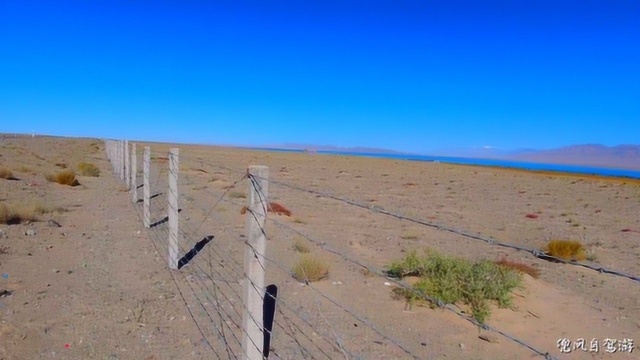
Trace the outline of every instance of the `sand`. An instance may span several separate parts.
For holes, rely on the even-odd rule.
[[[275,353],[284,359],[321,358],[410,359],[408,352],[421,359],[520,359],[537,357],[530,350],[494,332],[482,330],[450,311],[412,306],[393,298],[389,279],[369,273],[351,260],[377,271],[414,250],[431,249],[472,260],[506,258],[539,268],[540,278],[525,277],[524,286],[515,291],[513,307],[502,310],[494,305],[487,324],[561,359],[637,359],[637,352],[608,354],[603,349],[604,338],[638,340],[640,333],[640,284],[631,280],[570,265],[547,262],[531,255],[377,213],[313,193],[296,190],[276,182],[376,206],[392,212],[497,239],[505,243],[542,249],[550,238],[580,240],[602,266],[635,275],[640,275],[640,183],[631,180],[392,160],[311,154],[264,152],[228,148],[180,145],[180,222],[183,253],[207,234],[216,237],[189,265],[178,271],[169,271],[166,264],[166,223],[146,231],[140,220],[141,204],[132,204],[130,193],[112,173],[101,140],[42,137],[17,137],[0,141],[0,167],[11,169],[18,180],[0,179],[0,200],[6,204],[37,204],[50,210],[33,222],[0,226],[5,236],[0,238],[0,292],[7,289],[12,295],[0,297],[0,359],[193,359],[234,358],[240,354],[241,285],[246,214],[240,214],[248,184],[242,177],[249,164],[269,166],[269,199],[292,211],[292,217],[270,213],[267,225],[267,282],[279,285],[279,302],[273,345]],[[330,277],[307,286],[292,278],[289,271],[300,256],[291,246],[300,241],[330,266]],[[166,215],[167,172],[167,144],[149,144],[152,150],[151,192],[161,194],[153,200],[152,217],[155,222]],[[84,160],[100,167],[100,177],[78,177],[81,186],[71,187],[47,182],[43,175],[59,170],[62,162],[71,167]],[[560,339],[599,339],[599,353],[577,350],[561,355],[556,343]],[[139,164],[144,143],[138,143]],[[295,232],[306,234],[322,247]]]

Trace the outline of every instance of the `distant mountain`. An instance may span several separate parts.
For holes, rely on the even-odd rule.
[[[622,145],[610,147],[598,144],[585,144],[564,147],[556,149],[546,150],[532,150],[530,149],[517,151],[505,156],[511,160],[547,163],[610,167],[611,168],[640,169],[640,145]]]

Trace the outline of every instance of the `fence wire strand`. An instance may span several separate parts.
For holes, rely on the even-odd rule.
[[[382,207],[363,204],[347,198],[335,196],[321,191],[306,189],[279,181],[275,180],[263,179],[275,184],[280,185],[284,187],[334,200],[381,214],[420,225],[434,228],[441,231],[445,231],[468,238],[482,241],[490,245],[494,245],[512,249],[514,250],[527,252],[540,259],[556,261],[557,262],[582,267],[596,271],[600,273],[604,273],[626,278],[640,283],[640,277],[615,270],[608,269],[598,264],[594,265],[575,261],[571,261],[549,255],[539,249],[532,248],[503,242],[490,237],[486,237],[466,231],[443,225],[409,217],[399,213],[383,209]]]

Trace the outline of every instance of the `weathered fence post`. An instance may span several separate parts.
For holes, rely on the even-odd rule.
[[[137,153],[136,142],[131,145],[131,157],[130,180],[130,187],[133,204],[137,203]]]
[[[112,171],[114,175],[117,174],[117,161],[116,144],[114,140],[111,140],[110,142],[111,154],[112,155],[111,159]]]
[[[151,223],[150,222],[150,186],[149,182],[150,174],[150,155],[151,151],[149,146],[145,146],[144,150],[143,161],[143,219],[145,228],[149,228]]]
[[[121,181],[122,179],[122,144],[121,140],[118,140],[117,145],[117,174],[120,179]]]
[[[119,176],[118,166],[119,160],[119,142],[116,140],[114,140],[113,148],[114,156],[114,163],[113,161],[114,167],[114,173],[117,175],[115,176]]]
[[[178,232],[179,228],[178,213],[178,184],[179,162],[178,156],[179,152],[179,148],[171,148],[169,154],[169,183],[168,206],[169,241],[168,252],[168,260],[170,269],[175,270],[178,268]]]
[[[120,177],[121,181],[125,182],[125,141],[121,139],[120,146]]]
[[[243,308],[243,333],[242,344],[244,360],[263,360],[263,342],[264,338],[263,329],[263,302],[265,291],[264,281],[265,275],[265,265],[266,236],[264,232],[264,226],[266,218],[268,187],[268,166],[250,166],[248,170],[250,175],[248,188],[246,222],[247,239],[245,248],[244,261]]]
[[[124,155],[125,159],[125,173],[124,171],[125,178],[125,182],[128,188],[130,185],[130,155],[129,144],[128,140],[125,140],[125,151]]]
[[[112,173],[115,171],[114,161],[113,144],[112,140],[108,140],[108,147],[109,159],[111,167]]]

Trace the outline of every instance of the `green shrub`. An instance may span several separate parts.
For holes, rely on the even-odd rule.
[[[511,305],[511,291],[521,284],[521,273],[507,267],[499,265],[492,261],[486,260],[474,263],[466,260],[442,255],[432,252],[427,252],[424,256],[420,256],[414,251],[407,255],[404,259],[391,264],[387,273],[392,276],[400,278],[407,276],[416,276],[420,279],[409,289],[398,287],[393,290],[396,295],[406,300],[410,305],[428,302],[423,295],[427,295],[446,304],[452,304],[460,302],[470,306],[473,317],[480,322],[484,322],[490,314],[489,301],[495,301],[501,307],[507,307]]]

